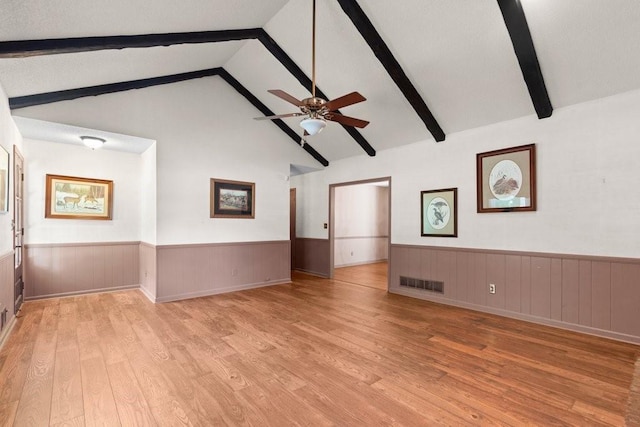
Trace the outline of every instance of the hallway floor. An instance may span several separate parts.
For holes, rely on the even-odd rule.
[[[382,262],[346,267],[334,268],[334,280],[346,282],[360,285],[377,289],[387,290],[388,284],[388,263],[386,261]]]

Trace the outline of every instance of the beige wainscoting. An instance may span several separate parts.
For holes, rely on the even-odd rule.
[[[330,248],[328,239],[308,238],[296,238],[296,254],[295,258],[296,262],[295,269],[316,275],[322,277],[329,277],[330,273],[329,250]]]
[[[7,310],[6,317],[6,322],[0,330],[0,345],[1,345],[10,328],[14,318],[14,253],[12,249],[11,251],[0,255],[0,315],[5,308]]]
[[[156,301],[157,277],[156,246],[145,242],[141,242],[139,248],[139,282],[141,291],[152,301]]]
[[[31,299],[119,289],[139,287],[139,248],[140,242],[101,242],[95,243],[36,244],[26,245],[25,258],[25,299]]]
[[[558,254],[549,254],[414,246],[393,244],[391,248],[389,268],[391,292],[464,307],[636,343],[640,343],[640,259],[612,258]],[[442,295],[427,291],[399,286],[400,276],[444,282],[444,291]],[[496,294],[489,294],[489,283],[496,285]]]
[[[290,240],[272,241],[159,246],[155,246],[157,269],[155,302],[161,302],[184,299],[288,282],[290,281]]]

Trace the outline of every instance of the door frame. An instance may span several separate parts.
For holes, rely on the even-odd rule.
[[[340,187],[380,182],[387,182],[389,190],[388,197],[388,211],[389,215],[388,220],[388,229],[387,233],[388,237],[388,257],[390,257],[391,251],[391,232],[392,206],[391,202],[392,186],[392,179],[390,175],[385,177],[373,178],[369,179],[329,184],[329,222],[328,226],[329,242],[329,278],[334,279],[334,259],[335,229],[334,225],[335,217],[335,188]],[[387,276],[387,289],[389,289],[390,281],[390,275],[388,271]]]
[[[13,288],[14,314],[17,314],[24,302],[25,295],[24,288],[24,262],[25,262],[24,249],[24,158],[16,145],[14,145],[13,154],[14,154],[13,163],[13,179],[14,179],[12,231],[13,235],[14,263]],[[19,285],[21,296],[18,304],[17,294],[16,291]],[[17,171],[18,164],[20,164],[20,170],[19,177]]]
[[[290,270],[294,270],[296,267],[296,219],[297,199],[296,188],[290,188],[290,219],[290,260],[290,264],[291,262]]]

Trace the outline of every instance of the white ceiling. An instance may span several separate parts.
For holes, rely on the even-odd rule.
[[[101,138],[106,141],[100,149],[127,152],[139,154],[144,152],[156,142],[150,139],[121,134],[113,132],[109,132],[52,122],[17,116],[14,116],[14,121],[20,130],[23,137],[31,139],[61,143],[85,147],[79,136],[89,136]]]
[[[357,1],[389,47],[446,134],[520,117],[536,114],[496,0],[361,0]],[[170,0],[101,0],[93,2],[29,0],[3,0],[0,6],[0,41],[70,37],[105,36],[253,28],[264,28],[307,75],[311,78],[311,0],[195,0],[183,3]],[[640,0],[521,0],[528,22],[551,103],[555,109],[640,88]],[[174,74],[222,66],[276,113],[295,112],[296,108],[266,92],[270,89],[282,89],[301,99],[309,96],[307,90],[256,40],[117,50],[0,59],[0,86],[12,97]],[[433,138],[336,1],[318,0],[317,59],[317,84],[331,99],[355,90],[363,94],[368,101],[342,109],[342,113],[371,121],[371,125],[359,131],[377,151]],[[330,161],[365,153],[341,126],[333,124],[309,142]],[[14,114],[48,120],[47,110],[56,111],[55,103],[32,111],[28,108],[15,110]],[[298,132],[297,119],[286,119],[287,124]],[[72,116],[66,124],[74,125]],[[263,126],[274,126],[265,120]]]

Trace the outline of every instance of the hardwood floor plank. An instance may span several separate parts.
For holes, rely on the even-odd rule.
[[[82,378],[83,397],[85,422],[87,426],[92,426],[96,425],[105,426],[119,426],[121,425],[109,379],[104,361],[102,357],[94,357],[81,360],[80,366]]]
[[[4,427],[13,426],[15,418],[17,411],[19,401],[17,399],[16,401],[4,403],[5,404],[0,404],[0,426]]]
[[[107,372],[112,390],[120,421],[123,425],[148,426],[155,426],[156,423],[149,409],[146,401],[131,367],[127,360],[120,362],[107,365]]]
[[[11,424],[60,425],[268,425],[561,425],[618,426],[624,424],[640,346],[614,341],[391,294],[384,291],[293,272],[293,283],[164,304],[152,304],[137,290],[26,302],[14,329],[0,352],[0,420]]]
[[[21,425],[47,425],[49,422],[53,384],[55,357],[55,351],[57,340],[57,332],[49,326],[43,326],[44,330],[39,333],[34,344],[30,366],[27,372],[14,424]]]
[[[264,419],[260,413],[251,405],[243,405],[243,401],[233,390],[230,386],[220,380],[214,373],[203,376],[197,379],[197,382],[213,396],[217,402],[222,412],[214,415],[219,416],[229,425],[260,425],[264,423]]]
[[[85,423],[84,416],[81,416],[74,419],[62,422],[58,424],[51,424],[51,427],[84,427]]]
[[[153,408],[164,405],[177,398],[172,393],[169,381],[159,365],[150,359],[144,350],[141,348],[136,351],[129,354],[129,361],[132,367],[141,389],[149,406]]]
[[[54,373],[53,390],[51,400],[51,405],[50,424],[58,424],[69,421],[84,415],[82,381],[80,372],[77,368],[80,363],[79,351],[76,344],[75,348],[67,344],[59,348],[63,349],[56,351],[56,356]]]
[[[3,384],[0,388],[0,405],[12,402],[18,402],[21,396],[23,387],[31,361],[35,342],[18,343],[16,340],[12,342],[7,342],[4,347],[2,364],[0,368],[0,384]]]

